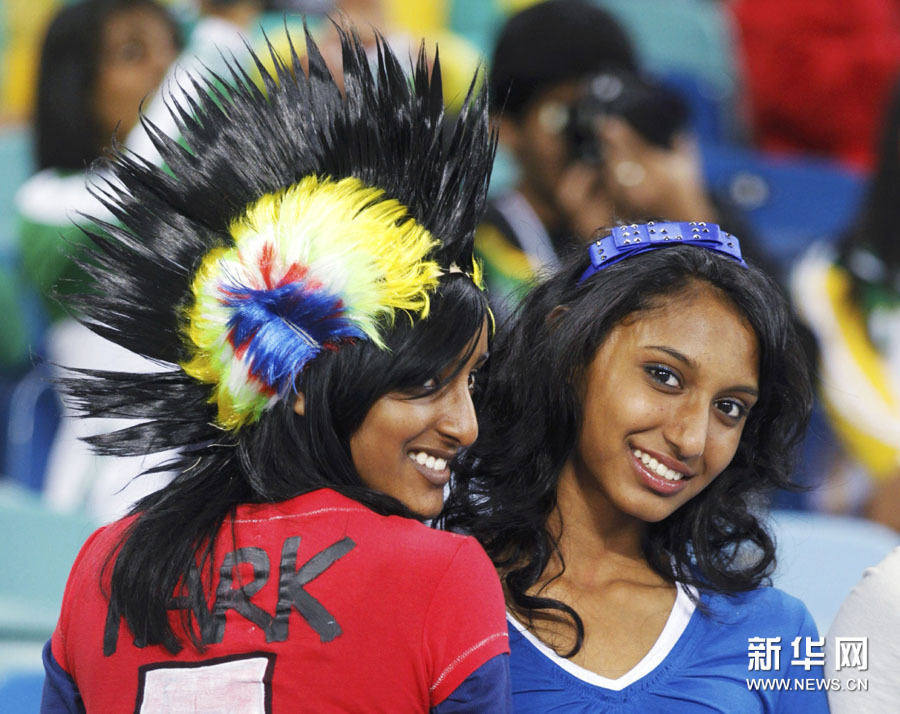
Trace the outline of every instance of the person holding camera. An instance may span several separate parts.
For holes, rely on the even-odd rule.
[[[494,299],[515,296],[537,271],[555,266],[566,249],[587,240],[597,226],[662,217],[682,220],[713,221],[719,218],[702,181],[699,161],[692,140],[685,131],[687,111],[677,96],[642,77],[632,42],[612,14],[584,0],[546,0],[511,17],[501,32],[493,53],[489,78],[492,114],[498,123],[501,143],[519,164],[516,186],[492,200],[475,240]]]

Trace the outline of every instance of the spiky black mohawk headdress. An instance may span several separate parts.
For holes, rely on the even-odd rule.
[[[272,52],[273,70],[252,55],[262,79],[258,84],[232,60],[229,82],[215,76],[191,81],[198,99],[171,108],[181,133],[181,143],[144,124],[167,166],[162,170],[133,155],[117,153],[103,198],[121,225],[103,224],[89,234],[93,245],[83,262],[96,284],[77,304],[92,330],[128,349],[178,369],[146,375],[92,371],[69,384],[71,393],[86,415],[140,418],[144,423],[93,441],[105,453],[134,454],[215,441],[257,420],[272,403],[290,392],[305,364],[323,349],[335,349],[348,340],[366,339],[382,346],[382,332],[401,310],[414,319],[427,315],[429,296],[443,273],[457,265],[480,281],[473,258],[473,231],[484,205],[496,138],[488,127],[485,90],[473,88],[447,141],[438,58],[429,73],[423,46],[411,78],[379,37],[374,68],[356,34],[339,29],[343,53],[343,93],[307,32],[308,75],[293,45],[287,62]]]

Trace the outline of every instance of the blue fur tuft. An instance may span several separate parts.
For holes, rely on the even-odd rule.
[[[367,338],[363,332],[344,317],[340,298],[321,290],[310,290],[305,282],[293,282],[277,288],[262,290],[231,286],[223,288],[227,296],[223,302],[234,310],[228,323],[230,340],[236,351],[249,341],[244,358],[252,375],[281,395],[289,392],[306,363],[319,354],[325,344],[348,338]]]

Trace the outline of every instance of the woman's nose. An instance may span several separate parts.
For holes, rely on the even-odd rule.
[[[699,457],[704,453],[708,437],[710,414],[709,408],[705,401],[699,399],[687,399],[674,410],[664,431],[664,437],[673,448],[678,458],[684,460]]]
[[[478,437],[478,426],[477,415],[468,386],[467,380],[457,380],[444,395],[443,406],[444,410],[439,423],[439,431],[465,447],[471,445]]]

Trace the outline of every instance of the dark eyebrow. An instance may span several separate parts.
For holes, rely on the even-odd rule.
[[[490,357],[490,352],[485,352],[477,361],[474,366],[475,369],[481,368]]]
[[[677,361],[682,363],[693,369],[696,369],[696,365],[690,358],[678,351],[670,347],[653,345],[646,346],[650,349],[661,351],[667,354]],[[735,391],[745,393],[755,398],[759,398],[759,390],[753,387],[744,385],[737,385],[730,388],[729,391]]]
[[[676,360],[696,370],[696,364],[689,358],[687,356],[672,348],[664,346],[652,345],[646,346],[650,349],[661,351],[667,354]]]
[[[754,399],[758,399],[759,395],[758,389],[748,386],[741,385],[737,385],[730,388],[729,391],[736,392],[741,392],[753,397]]]

